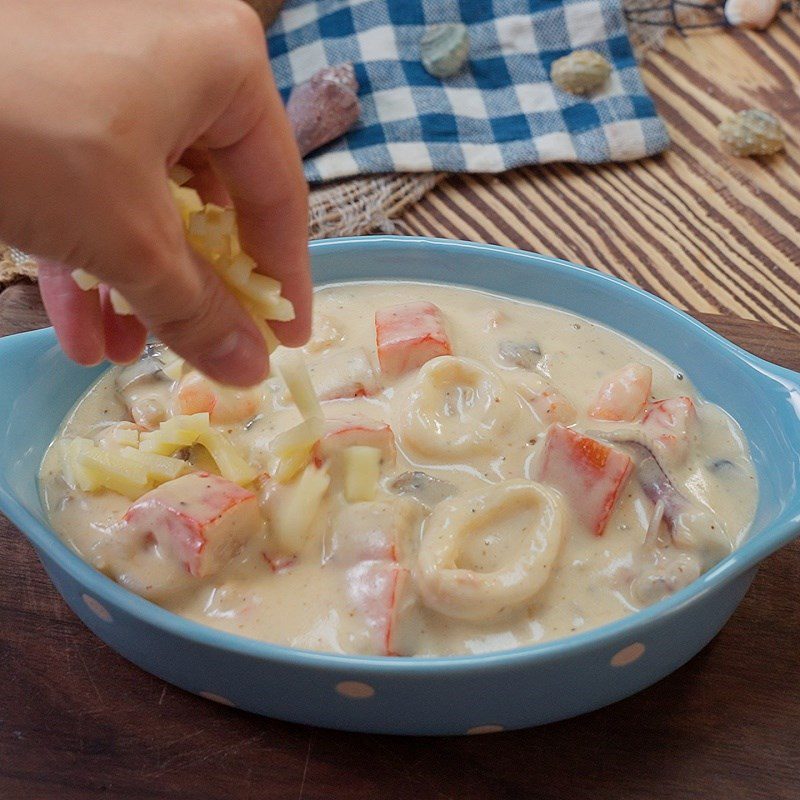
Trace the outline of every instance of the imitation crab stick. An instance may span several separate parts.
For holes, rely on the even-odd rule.
[[[327,546],[327,559],[346,569],[345,576],[348,600],[357,620],[364,624],[368,632],[371,651],[381,655],[393,655],[402,652],[399,634],[401,612],[413,601],[409,571],[400,564],[410,546],[413,506],[401,500],[385,500],[344,505],[337,515],[332,538]]]
[[[437,356],[450,355],[452,351],[442,312],[436,305],[428,302],[411,302],[380,309],[375,314],[376,337],[378,357],[382,372],[390,376],[396,376],[419,367]]]
[[[380,560],[401,561],[409,549],[414,509],[410,503],[395,498],[343,505],[336,515],[330,540],[326,546],[326,560],[331,560],[341,566],[349,567],[366,560]]]
[[[549,428],[538,464],[536,479],[557,489],[565,496],[568,505],[579,522],[596,535],[601,535],[633,467],[631,458],[626,454],[603,443],[556,423]]]
[[[346,574],[348,596],[354,610],[363,621],[369,633],[370,644],[374,652],[380,655],[401,655],[403,650],[400,638],[400,616],[411,595],[409,570],[394,562],[386,560],[364,561],[349,569]]]
[[[189,574],[196,577],[206,577],[217,572],[261,525],[261,520],[256,495],[232,482],[210,473],[192,473],[163,484],[144,495],[130,506],[124,518],[124,525],[129,529],[147,538],[151,538],[181,563]]]

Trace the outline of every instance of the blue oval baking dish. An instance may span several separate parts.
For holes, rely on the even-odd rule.
[[[800,534],[800,375],[750,355],[683,313],[643,291],[595,271],[531,253],[465,242],[398,237],[367,237],[314,242],[311,247],[316,284],[367,279],[420,280],[466,285],[558,306],[610,326],[644,343],[681,366],[703,395],[737,418],[749,441],[760,484],[760,501],[750,536],[741,547],[684,590],[634,615],[579,635],[511,651],[475,656],[407,659],[335,655],[294,650],[232,635],[183,619],[129,592],[86,564],[49,530],[38,496],[37,475],[42,456],[66,413],[102,370],[77,367],[60,352],[52,328],[0,339],[0,508],[31,541],[58,591],[87,626],[114,649],[142,668],[189,691],[257,713],[293,721],[348,730],[402,734],[466,734],[532,726],[580,714],[624,698],[662,678],[696,654],[720,630],[746,592],[762,559]]]

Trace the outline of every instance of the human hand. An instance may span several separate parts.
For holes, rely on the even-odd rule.
[[[212,379],[245,386],[263,379],[269,367],[263,339],[249,317],[210,268],[188,246],[166,180],[169,168],[180,160],[196,172],[193,184],[207,202],[233,202],[243,249],[256,260],[259,270],[283,282],[283,294],[295,305],[295,321],[272,324],[280,340],[286,345],[302,345],[310,333],[311,288],[307,248],[307,192],[297,148],[271,75],[262,27],[255,12],[238,0],[70,0],[27,0],[0,6],[0,182],[5,200],[0,208],[0,239],[39,257],[41,294],[65,352],[81,364],[97,364],[104,356],[121,363],[136,358],[144,343],[147,328]],[[100,293],[79,291],[69,274],[80,267],[119,291],[135,309],[135,317],[116,316],[104,287]]]

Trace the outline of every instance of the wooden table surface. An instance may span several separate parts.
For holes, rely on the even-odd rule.
[[[457,798],[461,800],[684,798],[798,800],[800,789],[800,547],[796,544],[767,560],[732,621],[700,655],[667,679],[634,697],[583,717],[531,730],[478,737],[437,740],[343,734],[263,719],[214,704],[167,685],[130,665],[93,637],[61,602],[25,540],[0,517],[0,798],[14,800],[92,800],[96,798],[237,800],[241,798],[356,799]],[[665,52],[649,57],[644,75],[675,141],[670,153],[644,163],[596,168],[556,166],[519,170],[500,177],[450,177],[399,221],[400,231],[495,242],[549,253],[618,274],[686,308],[725,314],[699,317],[755,353],[800,370],[800,336],[763,323],[797,330],[800,323],[800,248],[796,231],[800,208],[800,108],[797,94],[800,23],[786,14],[765,34],[727,33],[670,42]],[[787,154],[764,162],[736,161],[718,152],[713,128],[725,109],[762,106],[779,114],[793,138]],[[17,286],[0,294],[0,335],[42,321],[30,287]]]

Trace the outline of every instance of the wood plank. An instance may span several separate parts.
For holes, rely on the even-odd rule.
[[[383,800],[443,799],[623,800],[658,797],[662,800],[715,797],[755,800],[796,800],[800,761],[797,746],[800,736],[800,597],[796,590],[800,566],[799,542],[768,559],[729,625],[699,656],[665,680],[636,696],[583,717],[530,730],[481,737],[430,739],[370,736],[307,728],[251,715],[211,703],[166,684],[129,664],[89,633],[59,598],[25,539],[0,516],[0,658],[6,670],[0,685],[0,797],[16,800],[104,800],[109,797],[131,800],[234,800],[257,797],[266,800],[358,800],[379,795]],[[698,315],[705,323],[757,354],[800,370],[800,335],[764,324],[715,315]]]
[[[686,309],[733,314],[794,329],[800,328],[800,240],[797,235],[800,204],[800,108],[796,89],[800,81],[800,18],[786,10],[767,33],[729,30],[685,38],[669,37],[664,51],[648,55],[642,73],[673,138],[673,146],[662,156],[635,163],[598,166],[557,164],[521,169],[497,176],[450,176],[399,219],[402,232],[492,242],[545,253],[592,266],[631,281]],[[720,151],[715,125],[730,112],[748,107],[764,108],[776,114],[784,124],[788,139],[787,152],[768,159],[737,159]]]

